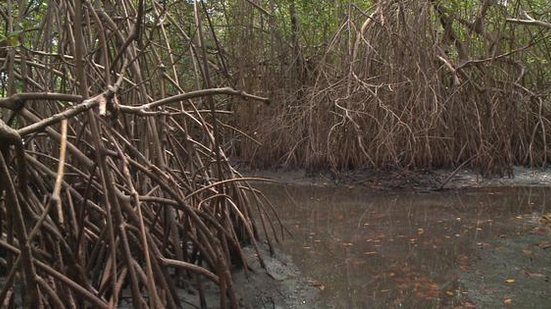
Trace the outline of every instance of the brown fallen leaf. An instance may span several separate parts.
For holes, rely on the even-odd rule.
[[[465,255],[458,255],[456,258],[456,263],[461,271],[468,271],[470,267],[470,263],[471,264],[469,256]]]
[[[463,308],[467,309],[471,308],[469,309],[473,309],[477,308],[475,304],[467,301],[468,302],[464,302],[463,304]]]
[[[551,241],[543,241],[545,242],[540,242],[542,243],[538,244],[538,247],[542,249],[546,249],[551,247]]]
[[[547,277],[545,275],[540,273],[530,272],[525,270],[524,273],[527,277],[534,278],[543,278]]]
[[[524,256],[528,256],[529,257],[534,255],[533,252],[533,251],[527,249],[523,249],[522,252]]]
[[[545,226],[538,226],[531,230],[530,233],[537,235],[546,236],[549,234],[549,227]]]
[[[315,281],[310,281],[310,284],[314,287],[318,288],[320,291],[324,291],[325,290],[325,286],[319,282]]]
[[[551,213],[549,213],[542,215],[542,216],[540,220],[540,223],[546,225],[547,223],[547,225],[551,224]]]

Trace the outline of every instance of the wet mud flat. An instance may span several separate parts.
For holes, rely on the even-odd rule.
[[[293,263],[288,255],[279,250],[275,250],[274,254],[270,254],[266,246],[262,246],[260,251],[265,267],[261,266],[254,250],[250,247],[243,248],[249,268],[246,272],[243,268],[233,271],[234,286],[239,298],[239,304],[241,308],[250,309],[291,309],[308,308],[319,301],[319,292],[299,270]],[[218,287],[213,284],[206,284],[204,288],[207,300],[207,308],[220,308],[219,300]],[[189,299],[186,303],[196,308],[201,308],[199,302],[190,302]]]
[[[526,176],[519,187],[510,187],[511,181],[494,179],[494,184],[478,182],[478,187],[458,185],[456,189],[439,191],[423,190],[381,190],[355,185],[336,185],[330,181],[313,183],[297,174],[280,176],[287,179],[297,177],[301,183],[261,185],[261,188],[279,209],[283,221],[295,236],[281,244],[281,250],[289,255],[311,285],[319,290],[320,301],[308,304],[303,308],[499,308],[509,306],[516,308],[551,308],[551,294],[549,281],[551,261],[551,236],[548,225],[540,221],[543,214],[550,212],[551,190],[541,186],[541,179],[546,181],[547,173],[536,180]],[[469,182],[477,179],[459,175]]]
[[[261,252],[266,267],[262,268],[258,262],[252,249],[247,247],[246,254],[249,258],[249,262],[252,272],[247,275],[241,270],[235,277],[235,286],[241,296],[241,307],[253,309],[260,308],[272,309],[277,308],[283,309],[288,308],[304,308],[319,302],[319,291],[308,278],[304,276],[298,268],[292,261],[291,257],[277,249],[272,256],[266,249]]]
[[[266,267],[262,267],[253,248],[249,246],[243,249],[249,267],[247,271],[242,268],[236,269],[231,273],[234,280],[234,288],[239,298],[240,308],[251,309],[265,309],[308,308],[319,301],[319,290],[301,273],[288,255],[276,249],[272,255],[264,244],[258,248]],[[194,281],[187,280],[182,287],[176,288],[183,308],[206,308],[213,309],[220,308],[219,287],[213,283],[204,279],[202,286],[204,294],[203,307]],[[123,293],[117,308],[128,309],[133,308],[131,293],[128,287]],[[23,308],[21,300],[22,291],[17,289],[15,299],[15,308]],[[3,286],[5,278],[0,276],[0,290]],[[144,300],[148,300],[145,290]],[[0,309],[6,307],[0,305]]]
[[[517,166],[511,169],[509,175],[496,175],[485,177],[481,176],[478,172],[468,169],[451,170],[447,169],[423,170],[390,169],[386,170],[360,169],[334,173],[323,171],[289,170],[244,170],[246,175],[266,178],[279,183],[289,185],[296,185],[342,187],[358,187],[371,190],[380,191],[412,190],[417,191],[438,191],[450,189],[454,190],[485,187],[536,187],[551,186],[551,168],[529,168]]]
[[[500,238],[492,240],[487,243],[481,244],[470,270],[462,273],[459,279],[460,284],[468,292],[469,300],[480,308],[496,308],[507,306],[522,308],[551,308],[551,233],[547,227],[536,226],[534,229],[514,235],[504,235]]]

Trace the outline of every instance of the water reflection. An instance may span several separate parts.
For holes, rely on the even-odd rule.
[[[278,207],[283,221],[295,236],[282,244],[283,250],[290,254],[297,265],[314,280],[313,284],[321,289],[324,303],[333,308],[379,308],[399,307],[410,308],[443,307],[468,304],[468,296],[457,283],[457,273],[468,270],[478,250],[483,250],[489,239],[521,232],[531,226],[539,213],[546,211],[546,190],[542,188],[500,188],[450,192],[419,193],[411,192],[366,192],[359,189],[269,185],[261,188]]]

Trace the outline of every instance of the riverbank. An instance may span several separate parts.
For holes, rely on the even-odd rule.
[[[450,189],[458,189],[488,187],[519,186],[551,186],[551,169],[534,169],[523,167],[514,167],[509,175],[501,177],[496,176],[490,177],[484,177],[475,171],[469,169],[453,170],[442,169],[432,170],[398,170],[394,169],[384,170],[361,169],[336,173],[326,172],[308,172],[304,170],[245,170],[244,174],[248,176],[256,176],[266,178],[279,183],[297,185],[362,187],[367,189],[387,191],[402,190],[430,191]]]
[[[549,227],[538,222],[528,223],[532,219],[519,216],[518,220],[529,227],[526,231],[510,234],[504,234],[497,238],[480,244],[471,264],[466,271],[460,273],[459,282],[468,296],[468,302],[474,304],[480,308],[497,308],[506,306],[514,308],[549,308],[551,296],[551,235]]]
[[[247,271],[242,268],[232,270],[233,286],[237,295],[240,308],[247,309],[292,309],[320,307],[316,305],[319,301],[319,289],[300,272],[289,256],[278,249],[271,255],[265,245],[260,245],[259,250],[266,268],[262,268],[254,250],[251,246],[242,248],[249,267]],[[179,288],[177,293],[183,306],[187,308],[203,308],[216,309],[220,308],[219,289],[214,283],[205,280],[202,284],[204,296],[204,306],[201,305],[198,292],[194,284],[188,282],[185,288]],[[129,289],[126,297],[118,308],[127,309],[133,308]]]
[[[266,268],[262,268],[259,263],[253,250],[249,247],[245,251],[251,271],[248,275],[242,270],[234,273],[234,284],[241,298],[241,302],[242,308],[253,309],[259,308],[264,309],[285,308],[296,309],[314,306],[319,302],[319,289],[314,281],[309,279],[302,273],[292,261],[290,256],[275,248],[275,254],[271,255],[265,249],[261,252]]]

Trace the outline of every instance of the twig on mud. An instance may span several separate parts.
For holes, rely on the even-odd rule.
[[[456,168],[448,176],[435,190],[435,191],[439,191],[444,189],[445,185],[465,166],[470,163],[470,162],[476,158],[476,156],[472,156],[472,157],[468,159],[463,162]]]

